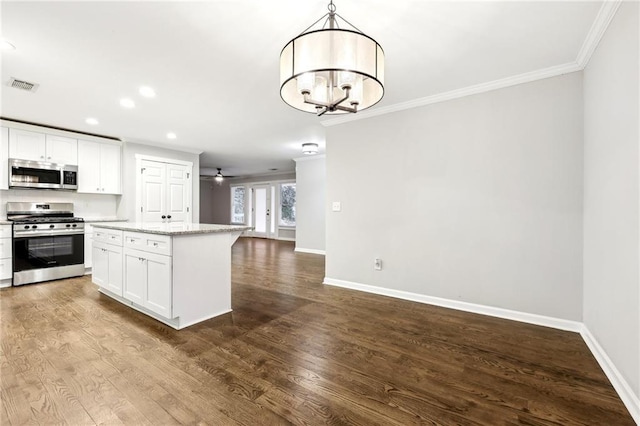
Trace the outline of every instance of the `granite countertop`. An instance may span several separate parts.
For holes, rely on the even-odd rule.
[[[90,218],[84,217],[84,222],[86,223],[107,222],[127,222],[127,219],[113,217],[109,218]]]
[[[126,222],[111,222],[109,223],[100,223],[92,225],[95,228],[101,228],[137,232],[175,236],[195,234],[220,233],[243,231],[253,229],[249,226],[239,225],[225,225],[197,223],[168,223],[156,222],[152,223]]]

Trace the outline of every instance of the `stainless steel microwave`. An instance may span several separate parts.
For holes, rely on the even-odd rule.
[[[9,159],[9,187],[17,189],[23,188],[46,189],[71,190],[77,190],[77,180],[78,168],[77,166],[16,159]]]

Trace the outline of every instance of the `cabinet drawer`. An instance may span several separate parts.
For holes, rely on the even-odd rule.
[[[123,246],[123,231],[118,230],[114,230],[99,228],[94,228],[93,235],[93,240],[95,241],[104,242],[115,245],[119,246]]]
[[[0,259],[2,259],[11,258],[12,254],[12,239],[10,238],[0,238]]]
[[[0,259],[0,280],[8,279],[12,278],[12,263],[11,259]]]
[[[124,232],[124,246],[148,252],[166,255],[171,255],[171,237],[166,235],[149,234],[145,233],[131,232]]]
[[[10,225],[0,225],[0,238],[11,238],[12,236],[12,226]]]

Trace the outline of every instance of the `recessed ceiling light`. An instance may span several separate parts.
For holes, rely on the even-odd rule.
[[[150,87],[146,86],[142,86],[139,88],[139,92],[143,97],[150,98],[154,98],[156,95],[155,90]]]
[[[166,134],[166,137],[169,139],[176,139],[177,137],[176,133],[170,132]]]
[[[3,50],[14,50],[16,49],[14,45],[6,40],[2,39],[1,41],[0,39],[0,49]]]
[[[86,123],[90,125],[98,125],[99,123],[99,121],[95,118],[90,117],[85,120]]]
[[[120,105],[125,108],[134,108],[135,106],[135,102],[132,100],[128,98],[122,98],[120,101]]]

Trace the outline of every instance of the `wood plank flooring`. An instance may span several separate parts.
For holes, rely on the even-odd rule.
[[[398,300],[322,285],[324,257],[293,252],[293,243],[254,239],[240,239],[233,248],[233,312],[178,332],[100,294],[87,277],[0,290],[1,341],[0,346],[0,424],[95,424],[160,425],[183,424],[239,425],[323,424],[348,425],[634,425],[633,420],[578,334]]]

